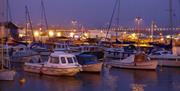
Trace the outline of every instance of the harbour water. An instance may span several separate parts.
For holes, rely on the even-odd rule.
[[[64,77],[48,76],[31,73],[24,72],[22,69],[22,65],[16,65],[17,74],[14,81],[0,81],[0,91],[180,91],[180,68],[170,68],[164,67],[160,68],[160,67],[155,71],[139,70],[135,70],[123,69],[113,68],[109,69],[104,67],[101,73],[100,74],[96,73],[79,73],[74,77]],[[21,79],[23,78],[25,79],[24,83],[20,83],[20,79]]]

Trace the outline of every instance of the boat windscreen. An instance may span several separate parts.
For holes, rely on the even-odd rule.
[[[57,57],[51,57],[50,59],[50,63],[57,64],[59,64],[59,58]]]

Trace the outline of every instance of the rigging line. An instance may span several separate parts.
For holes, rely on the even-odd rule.
[[[43,23],[43,12],[42,3],[41,5],[41,12],[40,25],[41,31],[42,33]]]
[[[9,0],[6,0],[6,3],[7,7],[6,5],[7,9],[6,7],[7,17],[7,21],[12,21],[12,17],[11,10],[9,2]]]
[[[43,0],[41,0],[41,2],[43,13],[45,21],[46,27],[47,31],[48,29],[48,24],[46,14],[44,5]]]
[[[106,40],[110,29],[111,27],[112,22],[113,18],[116,8],[118,0],[116,0],[113,10],[110,20],[108,28],[105,39]]]
[[[117,24],[116,35],[116,39],[118,39],[118,35],[119,25],[120,11],[120,0],[118,0],[118,4],[117,8],[118,6],[117,17]]]
[[[169,27],[172,32],[173,24],[173,15],[172,4],[172,0],[169,0]]]
[[[34,33],[32,25],[30,16],[29,11],[27,6],[25,6],[26,12],[26,17],[28,18],[25,18],[29,21],[31,32],[33,37],[33,41],[35,41]]]
[[[117,19],[117,26],[119,26],[119,22],[120,14],[120,0],[118,0],[119,2],[118,1],[118,6]]]
[[[179,9],[180,9],[180,0],[178,0],[179,1]],[[180,24],[180,19],[179,19],[179,24]],[[179,11],[180,11],[180,10]]]

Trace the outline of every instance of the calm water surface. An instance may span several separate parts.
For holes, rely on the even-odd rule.
[[[25,72],[18,66],[17,70],[17,74],[14,81],[0,81],[0,91],[180,91],[180,68],[166,68],[158,69],[155,71],[132,70],[113,68],[112,68],[108,70],[107,68],[103,68],[103,70],[100,74],[90,73],[80,73],[75,77],[64,77],[44,76],[46,75],[41,76],[37,74],[29,73]],[[25,84],[20,84],[19,81],[21,78],[25,78],[26,80]]]

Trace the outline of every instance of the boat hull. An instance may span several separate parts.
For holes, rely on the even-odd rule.
[[[61,76],[75,76],[79,71],[80,73],[80,68],[79,67],[65,68],[55,68],[43,67],[42,69],[42,73],[48,75]]]
[[[43,66],[43,64],[37,64],[29,63],[25,63],[24,67],[24,71],[35,73],[41,73],[41,70]]]
[[[180,67],[180,61],[176,61],[164,60],[156,60],[158,61],[158,65],[161,66],[176,67]]]
[[[14,80],[14,77],[16,73],[14,70],[10,70],[5,69],[1,70],[0,71],[0,80]]]
[[[172,56],[165,56],[161,55],[163,56],[150,56],[151,59],[155,61],[157,61],[159,66],[163,66],[176,67],[180,67],[180,56],[170,55]]]
[[[27,63],[29,64],[25,64],[24,67],[24,71],[35,73],[43,74],[47,75],[60,76],[73,76],[77,74],[79,71],[80,73],[81,68],[79,67],[74,67],[62,68],[48,67],[44,66],[41,64],[35,64]]]
[[[82,68],[83,72],[100,72],[102,68],[103,63],[102,62],[94,64],[82,65]]]
[[[151,61],[145,62],[133,63],[135,62],[131,63],[123,63],[119,61],[120,62],[115,61],[117,62],[110,62],[107,64],[113,67],[123,68],[130,69],[135,69],[148,70],[155,70],[157,67],[158,62],[156,61]]]

